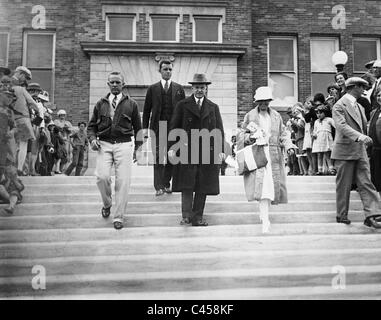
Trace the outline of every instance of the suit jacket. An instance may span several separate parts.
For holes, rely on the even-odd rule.
[[[158,134],[162,100],[162,87],[160,81],[148,87],[145,101],[143,113],[143,129],[147,129],[148,127],[156,133],[156,135]],[[184,88],[179,84],[172,81],[171,83],[172,93],[172,108],[174,109],[177,103],[185,98]]]
[[[336,127],[336,133],[331,158],[338,160],[356,160],[367,157],[365,145],[357,140],[362,134],[366,134],[367,124],[364,108],[359,104],[359,106],[361,117],[359,117],[352,103],[345,94],[334,106],[332,114]]]
[[[368,135],[373,139],[373,147],[377,147],[380,148],[381,146],[381,116],[380,112],[381,106],[380,108],[373,110],[371,114],[370,119],[368,131]]]
[[[373,89],[370,97],[371,109],[373,110],[380,106],[378,102],[377,103],[376,95],[375,95],[377,91],[377,87],[381,87],[381,80],[377,86],[377,84],[378,78],[372,88]]]

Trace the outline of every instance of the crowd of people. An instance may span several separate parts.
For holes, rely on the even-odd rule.
[[[82,174],[88,146],[97,153],[96,177],[103,204],[101,211],[102,218],[110,217],[112,204],[111,169],[115,169],[115,208],[113,224],[116,230],[123,228],[123,216],[126,211],[131,178],[131,166],[143,141],[150,137],[155,162],[153,187],[157,196],[181,191],[182,225],[208,226],[203,216],[207,195],[219,195],[219,174],[224,175],[229,159],[244,155],[244,184],[248,201],[258,201],[261,220],[264,234],[270,230],[269,209],[271,204],[287,203],[286,174],[293,175],[336,175],[337,213],[337,222],[349,224],[348,213],[350,190],[357,189],[364,204],[365,219],[364,224],[369,227],[380,228],[379,197],[381,193],[381,60],[373,61],[368,72],[361,77],[349,77],[342,71],[335,75],[335,82],[327,86],[327,94],[318,93],[308,97],[303,103],[297,102],[287,113],[289,117],[285,124],[280,114],[271,107],[272,91],[269,87],[259,87],[254,96],[254,108],[246,115],[237,135],[233,135],[229,145],[225,140],[225,135],[219,107],[207,98],[209,82],[204,74],[195,74],[191,83],[192,95],[186,98],[183,87],[171,80],[173,65],[172,61],[162,60],[159,65],[161,80],[148,88],[144,107],[142,123],[137,103],[127,94],[123,75],[119,72],[111,72],[107,82],[110,92],[97,102],[87,128],[87,122],[80,122],[75,129],[67,119],[65,110],[58,110],[56,120],[49,101],[49,95],[36,83],[28,83],[32,77],[31,71],[21,65],[12,73],[5,68],[1,68],[0,105],[1,109],[0,164],[0,197],[10,204],[0,214],[11,214],[17,202],[22,201],[21,193],[24,188],[20,176],[31,175]],[[191,139],[195,130],[221,133],[222,141],[214,137],[205,150],[202,139],[196,153]],[[260,166],[259,154],[253,155],[246,149],[256,144],[262,152],[265,160]],[[174,130],[181,130],[186,136],[180,134],[175,142],[168,134]],[[185,159],[178,161],[178,153],[186,154]],[[210,156],[208,164],[203,162],[206,152]]]
[[[32,72],[24,66],[19,66],[13,72],[8,68],[0,66],[0,172],[0,200],[10,203],[8,208],[0,210],[1,214],[12,214],[16,203],[22,201],[21,192],[24,188],[20,176],[51,176],[57,174],[63,174],[70,175],[75,167],[75,175],[82,175],[86,169],[84,163],[87,157],[87,149],[88,143],[86,130],[87,122],[78,123],[78,129],[74,128],[70,122],[66,120],[66,111],[62,109],[55,114],[54,107],[50,102],[49,95],[38,83],[29,83],[32,79]]]

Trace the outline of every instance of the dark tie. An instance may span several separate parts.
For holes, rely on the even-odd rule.
[[[359,106],[357,102],[356,101],[354,107],[360,121],[361,128],[363,131],[362,120],[361,111]]]
[[[168,80],[166,80],[164,88],[165,93],[167,93],[169,88],[168,84]]]
[[[115,95],[112,101],[112,105],[113,109],[115,109],[117,105],[117,95]]]
[[[201,99],[199,99],[198,98],[197,103],[199,110],[201,110]]]

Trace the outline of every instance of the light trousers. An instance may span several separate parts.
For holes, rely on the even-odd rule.
[[[100,148],[97,155],[95,174],[97,178],[97,185],[101,195],[104,207],[108,208],[112,206],[112,199],[111,178],[112,168],[114,165],[115,171],[115,210],[113,210],[113,221],[123,222],[123,215],[127,212],[127,208],[131,178],[131,170],[133,157],[134,145],[132,141],[128,142],[112,144],[104,141],[100,141]]]

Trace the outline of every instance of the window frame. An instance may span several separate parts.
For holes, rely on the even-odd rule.
[[[295,77],[294,78],[294,95],[295,101],[298,101],[299,90],[298,85],[298,58],[297,41],[297,37],[295,36],[268,36],[267,39],[267,76],[268,86],[270,82],[270,74],[294,73]],[[293,71],[271,70],[270,69],[270,41],[273,40],[292,40],[293,42],[293,57],[294,69]],[[275,96],[273,100],[277,99]],[[277,105],[271,105],[274,106],[279,106]],[[289,106],[288,104],[287,107]]]
[[[136,42],[137,19],[136,14],[121,14],[109,13],[107,14],[106,15],[106,27],[105,31],[106,33],[106,41],[119,42]],[[113,17],[133,17],[132,30],[132,40],[116,40],[110,39],[110,19],[109,21],[110,16]]]
[[[312,84],[313,84],[312,78],[313,74],[331,74],[332,72],[332,79],[334,79],[334,75],[338,72],[335,70],[335,67],[332,62],[333,67],[333,71],[312,71],[312,49],[311,42],[314,40],[335,40],[335,48],[334,53],[340,50],[340,41],[338,37],[336,36],[327,36],[323,37],[317,36],[312,36],[314,37],[310,37],[310,66],[311,70],[310,75],[311,86],[310,89],[312,94],[313,92]]]
[[[354,42],[357,41],[375,41],[376,43],[376,53],[377,57],[374,59],[381,59],[381,47],[380,38],[364,37],[353,37],[352,41],[353,59],[354,62],[355,58],[355,51]],[[364,65],[364,69],[360,71],[355,70],[355,64],[353,61],[353,74],[363,74],[365,71],[365,67]]]
[[[221,43],[223,42],[223,38],[222,21],[223,20],[222,16],[215,15],[217,16],[209,15],[193,15],[192,32],[192,42],[195,43]],[[218,40],[216,41],[197,41],[196,38],[196,20],[200,18],[201,19],[207,20],[207,18],[211,18],[217,20],[218,18]]]
[[[51,70],[52,72],[51,88],[50,97],[50,102],[54,103],[55,83],[55,68],[56,46],[56,32],[54,31],[41,31],[29,30],[25,30],[23,34],[23,65],[25,66],[32,71],[32,79],[33,77],[33,70]],[[52,35],[53,37],[52,52],[52,67],[50,68],[39,68],[31,67],[27,66],[27,61],[28,35]]]
[[[159,14],[151,13],[153,14],[149,14],[149,42],[160,43],[179,43],[180,41],[180,17],[179,15],[169,14]],[[153,19],[151,19],[156,17],[167,18],[176,18],[175,33],[175,40],[153,40]]]
[[[5,34],[7,35],[7,39],[6,44],[7,45],[6,50],[6,55],[4,65],[5,66],[7,67],[9,63],[9,54],[10,38],[10,32],[6,31],[0,31],[0,34]]]

